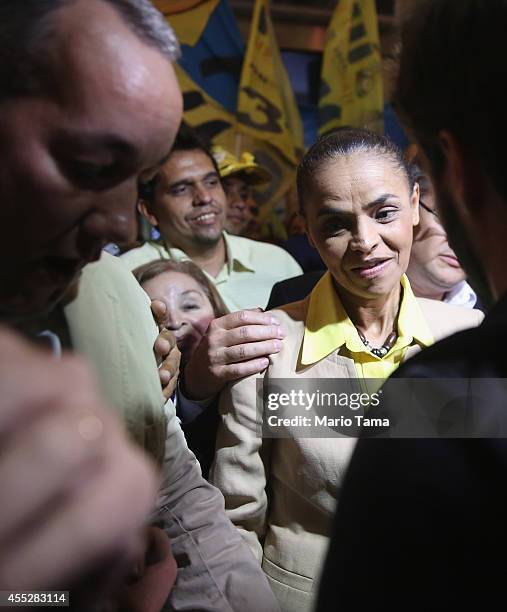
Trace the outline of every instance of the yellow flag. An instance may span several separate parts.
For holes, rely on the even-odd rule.
[[[319,133],[323,134],[337,127],[348,125],[356,127],[366,127],[383,134],[383,91],[382,68],[375,0],[339,0],[327,32],[321,75],[321,87],[319,105]]]
[[[257,139],[267,142],[291,163],[296,165],[299,154],[303,149],[303,131],[301,119],[288,76],[280,55],[270,14],[269,0],[256,0],[247,50],[242,70],[238,98],[237,115],[239,126],[241,131]]]
[[[218,4],[219,0],[155,0],[154,4],[167,18],[174,30],[180,43],[192,46],[196,44],[205,28],[210,17]]]

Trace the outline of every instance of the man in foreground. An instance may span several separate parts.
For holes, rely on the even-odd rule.
[[[84,265],[82,295],[66,307],[71,342],[92,361],[99,355],[103,367],[96,370],[107,383],[109,373],[126,397],[140,361],[146,356],[144,394],[147,404],[123,406],[123,399],[111,394],[135,438],[151,451],[150,441],[164,439],[163,399],[152,350],[157,328],[149,337],[149,305],[133,278],[117,260],[104,258],[94,264],[106,242],[128,243],[135,238],[135,207],[138,184],[151,178],[167,155],[181,118],[181,97],[170,62],[179,50],[174,35],[160,14],[146,0],[5,1],[0,4],[0,45],[5,59],[0,70],[2,123],[0,129],[0,157],[1,223],[6,230],[1,245],[1,319],[31,335],[31,320],[50,312],[76,282]],[[103,404],[85,367],[70,356],[56,362],[9,331],[1,331],[0,485],[3,493],[0,508],[0,584],[3,589],[72,588],[73,608],[90,596],[94,604],[143,558],[145,547],[144,528],[158,485],[154,467],[127,440],[111,409]],[[248,608],[254,592],[267,610],[276,607],[263,576],[224,514],[221,495],[203,480],[194,457],[187,449],[172,406],[168,403],[168,429],[157,515],[170,539],[180,569],[170,605],[175,609],[223,610]],[[138,312],[143,319],[134,330],[125,323]],[[174,577],[162,586],[168,595]]]
[[[48,3],[3,1],[0,6],[0,42],[4,59],[0,73],[1,108],[0,147],[1,226],[5,230],[0,246],[0,317],[5,325],[27,327],[27,321],[51,309],[75,281],[84,265],[98,258],[103,245],[110,240],[131,240],[135,231],[134,207],[137,178],[156,165],[166,153],[176,107],[168,103],[163,112],[154,113],[173,82],[167,70],[168,60],[177,51],[162,34],[157,42],[133,35],[124,15],[113,3],[76,1]],[[156,480],[154,468],[127,440],[121,424],[99,396],[86,366],[72,356],[55,361],[5,328],[1,332],[0,480],[2,491],[0,510],[0,584],[3,589],[32,589],[71,586],[77,604],[82,594],[94,592],[96,598],[129,570],[142,550],[142,528],[154,499]],[[115,75],[123,52],[123,67],[133,59],[138,81]],[[126,131],[125,118],[145,112],[143,133],[133,125]],[[100,51],[102,62],[97,68],[96,54]],[[144,9],[153,14],[153,8],[144,2]],[[125,156],[125,146],[133,155]]]

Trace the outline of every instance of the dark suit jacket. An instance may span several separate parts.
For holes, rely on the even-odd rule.
[[[498,601],[505,605],[505,578],[507,570],[507,441],[500,439],[361,439],[357,444],[339,500],[332,539],[321,583],[317,612],[360,610],[432,610],[489,609]],[[507,295],[486,318],[480,327],[451,336],[419,354],[398,369],[396,377],[452,378],[457,377],[507,377]],[[495,402],[507,410],[507,393],[496,398]]]
[[[271,310],[290,303],[303,300],[313,289],[316,284],[324,274],[325,270],[318,270],[281,281],[274,284],[271,292],[266,310]]]
[[[297,234],[289,237],[287,241],[281,245],[287,252],[291,254],[300,265],[304,273],[325,269],[325,265],[320,256],[319,252],[310,244],[306,234]]]

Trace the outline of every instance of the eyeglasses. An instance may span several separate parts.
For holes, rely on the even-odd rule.
[[[438,219],[439,219],[439,215],[438,214],[435,210],[424,204],[425,203],[421,200],[419,200],[419,205],[425,210],[436,217]]]

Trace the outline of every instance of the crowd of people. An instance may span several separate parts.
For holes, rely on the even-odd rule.
[[[148,0],[0,0],[0,95],[1,219],[5,228],[0,269],[0,592],[69,591],[73,610],[153,612],[164,610],[300,612],[374,608],[436,610],[493,602],[502,591],[507,446],[502,440],[506,400],[504,351],[506,283],[503,236],[507,221],[501,100],[490,84],[504,76],[502,31],[507,21],[506,0],[423,0],[399,5],[400,51],[395,107],[419,149],[413,160],[387,138],[360,127],[341,127],[316,140],[298,163],[296,184],[299,210],[289,221],[299,237],[280,246],[256,240],[256,189],[273,179],[248,150],[234,153],[208,143],[182,122],[182,98],[173,67],[181,52],[172,28]],[[461,397],[452,405],[453,416],[495,414],[487,436],[472,429],[460,437],[406,438],[306,434],[286,423],[281,436],[267,435],[263,390],[280,381],[308,390],[315,381],[337,381],[370,394],[393,388],[400,379],[422,379],[437,394],[444,380],[491,379],[491,398]],[[139,218],[156,230],[157,239],[140,241]],[[115,244],[117,257],[103,248]]]

